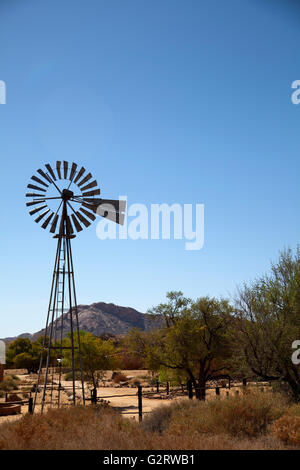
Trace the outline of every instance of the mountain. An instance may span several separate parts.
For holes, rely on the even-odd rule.
[[[78,305],[78,317],[80,330],[86,331],[98,336],[106,334],[119,335],[125,334],[132,328],[139,328],[142,330],[148,330],[154,327],[162,325],[162,321],[161,317],[155,317],[151,315],[139,312],[132,308],[119,306],[112,303],[99,302],[88,305]],[[70,329],[70,321],[67,313],[63,315],[63,336],[66,336]],[[26,333],[17,336],[27,338],[33,341],[44,334],[44,329],[32,334]],[[57,320],[58,328],[58,332],[57,337],[60,337],[61,325],[61,317]],[[4,340],[7,344],[17,338],[16,337],[4,338]]]

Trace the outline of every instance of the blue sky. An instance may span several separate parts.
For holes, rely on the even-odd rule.
[[[0,77],[7,85],[7,104],[0,105],[1,207],[0,337],[36,331],[44,326],[55,252],[55,240],[36,225],[27,213],[24,196],[30,177],[41,164],[63,159],[83,164],[97,177],[104,197],[128,196],[128,203],[205,203],[205,244],[201,251],[186,251],[181,240],[98,240],[95,224],[77,237],[73,244],[73,250],[79,303],[112,302],[144,311],[162,301],[168,290],[182,290],[188,296],[195,298],[204,295],[231,296],[240,282],[251,280],[266,271],[281,249],[288,246],[295,248],[299,240],[299,150],[300,106],[291,104],[291,83],[299,78],[300,9],[294,1],[219,0],[211,1],[189,0],[138,0],[36,1],[0,0]]]

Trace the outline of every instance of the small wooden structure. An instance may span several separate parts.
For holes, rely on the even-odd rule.
[[[21,413],[21,404],[12,404],[8,402],[4,402],[6,403],[0,403],[0,416],[4,416],[13,415]]]

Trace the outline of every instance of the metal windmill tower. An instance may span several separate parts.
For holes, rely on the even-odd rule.
[[[65,350],[71,355],[72,371],[72,393],[71,400],[73,404],[80,403],[85,404],[85,397],[77,304],[74,275],[71,241],[84,227],[88,227],[95,219],[95,213],[119,224],[124,224],[126,202],[99,198],[100,190],[91,173],[87,173],[84,167],[80,167],[75,163],[57,161],[55,165],[46,164],[44,169],[38,169],[35,175],[31,177],[32,182],[26,186],[31,192],[26,193],[26,197],[30,199],[25,205],[30,208],[29,213],[37,223],[41,222],[42,229],[50,229],[50,232],[57,241],[57,245],[49,304],[44,335],[37,382],[35,389],[34,408],[38,403],[38,393],[41,393],[40,408],[44,410],[45,405],[56,406],[61,406],[61,391],[66,388],[61,386],[62,370],[62,360]],[[64,334],[68,329],[70,336],[70,346],[64,346]],[[58,370],[58,384],[54,379],[54,372]],[[45,364],[44,377],[42,377],[42,369],[44,360]],[[79,371],[80,381],[75,379]],[[79,389],[79,397],[75,394]]]

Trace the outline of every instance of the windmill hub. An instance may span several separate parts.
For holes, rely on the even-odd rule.
[[[73,192],[67,189],[63,189],[62,194],[62,196],[63,200],[67,200],[66,201],[71,199],[72,197],[73,199],[74,194]]]

